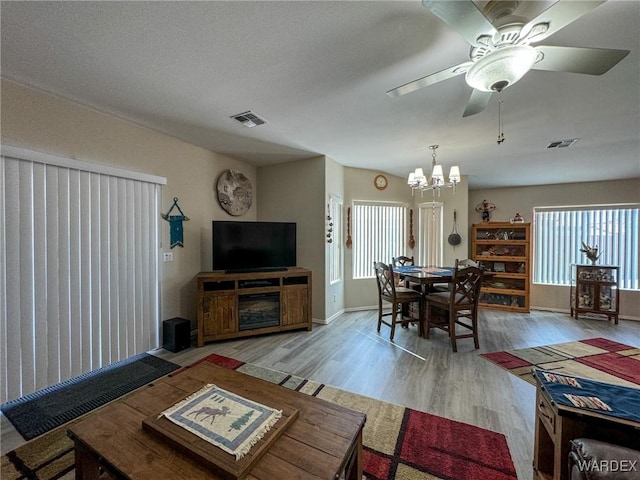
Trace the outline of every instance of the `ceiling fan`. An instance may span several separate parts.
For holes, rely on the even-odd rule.
[[[494,91],[500,92],[519,81],[530,69],[598,75],[605,73],[628,54],[629,50],[619,50],[539,45],[532,45],[550,36],[606,1],[576,1],[560,0],[532,20],[514,15],[521,1],[517,0],[490,0],[481,11],[473,1],[423,0],[421,4],[457,32],[471,45],[470,60],[405,84],[386,92],[389,97],[397,97],[464,73],[467,84],[474,89],[463,113],[463,118],[484,111]]]

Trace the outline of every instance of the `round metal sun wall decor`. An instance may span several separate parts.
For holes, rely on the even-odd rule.
[[[249,179],[243,174],[236,170],[225,170],[220,175],[217,181],[217,196],[220,206],[232,216],[239,216],[245,214],[252,204],[252,185]]]

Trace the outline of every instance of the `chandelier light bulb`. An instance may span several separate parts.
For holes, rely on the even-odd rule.
[[[461,181],[461,176],[460,171],[458,166],[452,166],[449,173],[449,181],[452,182],[457,183]]]
[[[433,167],[432,174],[432,179],[434,183],[440,184],[444,183],[444,177],[442,167],[441,165],[436,165]]]

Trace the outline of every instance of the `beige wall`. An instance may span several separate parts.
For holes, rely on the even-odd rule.
[[[640,178],[626,180],[568,184],[481,190],[473,190],[469,192],[469,209],[471,213],[468,228],[470,229],[472,223],[479,223],[481,219],[480,214],[474,212],[474,207],[485,199],[495,204],[496,208],[492,216],[491,221],[509,221],[518,211],[528,223],[532,221],[534,207],[600,204],[631,203],[640,203]],[[565,311],[569,311],[569,287],[562,287],[531,284],[531,307]],[[624,290],[620,292],[620,311],[623,318],[640,319],[640,292]]]
[[[309,159],[258,168],[257,174],[258,182],[260,186],[258,197],[258,220],[263,221],[290,221],[297,222],[297,260],[298,266],[310,269],[312,273],[312,316],[316,321],[325,319],[325,264],[324,245],[326,206],[324,201],[325,157],[321,156]]]
[[[233,218],[220,208],[215,197],[215,183],[221,171],[231,168],[241,170],[256,186],[256,169],[246,163],[214,153],[159,133],[23,86],[2,79],[1,104],[1,138],[2,144],[98,163],[114,165],[167,178],[167,185],[162,188],[162,213],[171,207],[173,197],[178,197],[180,206],[190,221],[184,223],[184,248],[169,249],[168,222],[162,222],[162,251],[174,251],[174,261],[161,263],[161,320],[176,317],[183,317],[195,321],[195,277],[198,272],[211,269],[211,220]],[[242,220],[253,220],[257,218],[256,200]]]

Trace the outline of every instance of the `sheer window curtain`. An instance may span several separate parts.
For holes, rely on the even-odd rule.
[[[0,161],[0,213],[2,224],[0,235],[0,358],[1,402],[10,400],[156,347],[160,338],[159,311],[159,241],[160,191],[164,178],[2,146]]]

